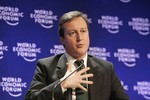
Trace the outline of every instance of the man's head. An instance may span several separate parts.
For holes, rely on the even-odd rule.
[[[70,12],[69,12],[63,15],[60,20],[59,25],[59,34],[61,41],[64,46],[64,49],[65,47],[67,53],[76,59],[81,59],[86,55],[89,45],[89,38],[88,21],[86,15],[78,11],[72,11]]]
[[[59,21],[59,25],[58,30],[59,36],[62,37],[64,36],[64,32],[63,25],[64,23],[68,22],[77,17],[82,17],[86,22],[88,29],[89,27],[89,25],[87,15],[81,12],[77,11],[71,11],[67,13],[66,13],[63,15],[62,16]]]

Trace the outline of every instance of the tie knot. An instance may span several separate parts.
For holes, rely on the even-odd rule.
[[[79,66],[84,63],[84,60],[76,60],[75,63],[78,67]]]
[[[85,67],[84,64],[84,60],[78,60],[74,62],[77,66],[78,67],[79,67],[77,71],[78,71],[84,68]]]

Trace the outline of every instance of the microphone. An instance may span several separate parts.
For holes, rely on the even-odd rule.
[[[77,67],[73,72],[69,74],[68,76],[56,84],[53,89],[53,92],[52,92],[52,100],[55,100],[54,95],[56,94],[54,93],[56,88],[63,82],[67,79],[73,74],[77,71],[85,64],[83,63],[84,61],[81,61],[82,62],[80,66]],[[68,98],[72,98],[72,97],[70,97],[70,94]],[[71,95],[72,96],[72,95]]]

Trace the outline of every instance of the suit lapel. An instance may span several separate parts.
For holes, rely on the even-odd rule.
[[[104,75],[101,68],[100,64],[99,64],[93,59],[94,58],[89,56],[87,62],[87,66],[90,67],[90,71],[89,69],[88,73],[93,73],[94,76],[91,78],[88,79],[91,81],[93,81],[93,85],[89,85],[89,89],[88,87],[89,91],[89,97],[90,99],[88,100],[102,100],[102,95],[103,97],[102,93],[103,89],[102,91],[104,85],[103,81],[104,79]]]
[[[66,64],[67,60],[65,55],[63,54],[60,58],[57,65],[57,74],[59,79],[63,77],[65,74],[67,70]]]
[[[104,81],[104,75],[102,70],[100,64],[97,63],[92,56],[88,56],[87,62],[87,66],[91,68],[90,69],[87,73],[93,73],[94,76],[91,78],[88,79],[91,81],[93,81],[93,85],[89,85],[88,87],[89,95],[89,100],[102,100],[103,96],[103,92],[101,91],[103,91]],[[57,69],[56,71],[59,79],[61,79],[65,74],[67,70],[66,65],[67,60],[65,55],[63,54],[60,58],[57,65]]]

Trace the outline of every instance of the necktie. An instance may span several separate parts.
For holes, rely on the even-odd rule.
[[[88,94],[89,93],[85,92],[79,88],[77,88],[75,89],[76,93],[76,100],[88,100]],[[84,63],[84,61],[82,60],[78,61],[75,61],[75,63],[78,67],[79,66],[82,64],[81,68],[78,70],[78,71],[84,68],[85,68]],[[85,84],[81,84],[86,88],[87,88],[87,85]],[[85,74],[87,73],[82,73]],[[85,80],[86,80],[86,79],[85,78]]]
[[[72,100],[72,88],[68,88],[66,92],[65,91],[65,95],[66,99],[64,100]]]

